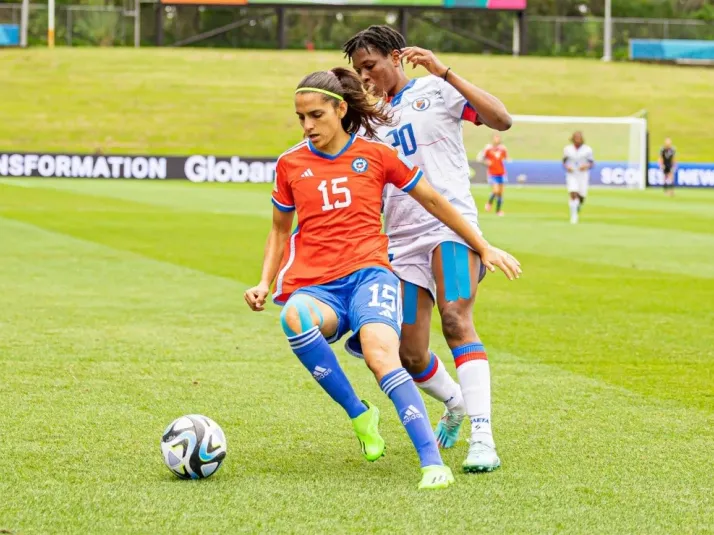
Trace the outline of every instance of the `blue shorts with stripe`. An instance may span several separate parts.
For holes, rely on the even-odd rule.
[[[349,332],[353,332],[344,345],[346,349],[352,356],[363,357],[359,334],[361,327],[367,324],[380,323],[389,325],[396,331],[397,335],[401,335],[402,305],[400,281],[394,273],[382,267],[361,269],[349,275],[325,284],[305,287],[295,291],[292,295],[308,295],[331,307],[338,318],[338,327],[335,333],[327,338],[328,343],[333,344]]]
[[[504,184],[505,180],[505,179],[504,175],[490,175],[489,177],[489,181],[494,184]]]

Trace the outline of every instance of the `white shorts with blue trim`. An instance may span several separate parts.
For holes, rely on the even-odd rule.
[[[389,247],[389,256],[392,267],[397,276],[402,280],[413,284],[429,291],[434,301],[436,301],[436,283],[432,269],[432,260],[435,249],[441,244],[447,242],[455,242],[468,246],[464,240],[445,225],[435,230],[418,236],[396,240],[390,240]],[[480,228],[471,222],[478,235],[482,234]]]

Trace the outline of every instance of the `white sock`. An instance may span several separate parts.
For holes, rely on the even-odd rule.
[[[450,375],[437,355],[430,351],[431,358],[429,364],[424,372],[413,377],[415,384],[426,393],[433,398],[445,404],[448,409],[464,412],[464,405],[462,393],[458,384]]]
[[[463,345],[452,350],[456,364],[458,377],[466,408],[471,424],[471,440],[485,443],[491,446],[495,446],[492,434],[491,421],[491,398],[490,369],[485,350],[482,343],[478,342]]]
[[[569,205],[570,209],[571,219],[577,219],[578,215],[578,210],[580,203],[579,199],[575,198],[577,199],[570,199],[569,201]]]

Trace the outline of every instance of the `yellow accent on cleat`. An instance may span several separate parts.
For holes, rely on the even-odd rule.
[[[446,488],[450,485],[455,483],[455,480],[451,470],[448,466],[442,465],[432,465],[428,466],[422,467],[422,478],[419,484],[419,489],[441,489]]]
[[[385,449],[385,442],[379,433],[379,424],[380,414],[377,407],[364,400],[362,400],[368,410],[355,418],[352,419],[353,428],[360,443],[362,452],[366,459],[371,462],[375,461],[384,455]]]

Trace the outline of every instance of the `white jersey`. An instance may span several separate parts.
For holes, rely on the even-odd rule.
[[[390,102],[395,126],[380,126],[376,133],[381,140],[398,148],[399,152],[420,168],[432,186],[447,199],[468,220],[476,226],[478,212],[470,190],[470,171],[462,135],[462,120],[479,124],[476,111],[456,89],[439,77],[431,75],[411,80]],[[385,232],[391,241],[415,237],[444,227],[442,223],[431,215],[407,194],[391,186],[386,186],[384,195]]]
[[[564,165],[573,168],[572,172],[566,171],[566,180],[576,180],[580,181],[589,179],[590,173],[589,169],[583,171],[579,170],[582,165],[589,164],[594,162],[593,153],[591,147],[586,144],[581,145],[577,149],[574,144],[569,144],[564,148],[563,157]]]

